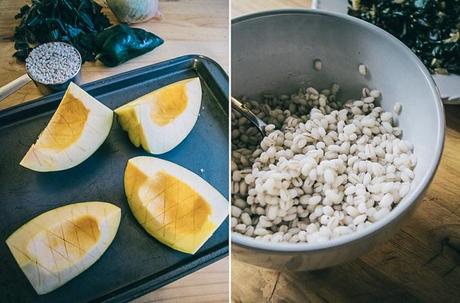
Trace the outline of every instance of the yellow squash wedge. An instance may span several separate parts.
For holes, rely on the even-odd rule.
[[[202,95],[201,86],[199,78],[193,78],[180,81],[166,86],[147,94],[114,110],[123,129],[128,132],[129,140],[137,147],[141,146],[148,152],[155,154],[161,154],[167,152],[175,147],[185,139],[196,123],[200,110]]]
[[[61,286],[85,270],[100,258],[115,237],[120,221],[121,209],[112,204],[103,202],[84,202],[64,206],[51,210],[36,217],[25,224],[17,230],[7,239],[6,243],[18,264],[38,294],[45,294],[52,291]]]
[[[81,163],[89,157],[102,145],[109,133],[111,128],[113,117],[113,111],[101,103],[79,87],[71,82],[59,106],[46,127],[39,136],[38,140],[30,148],[20,163],[24,167],[41,172],[66,170],[73,167]]]
[[[188,170],[171,162],[152,157],[136,157],[129,160],[126,168],[124,177],[125,191],[129,205],[135,217],[148,233],[161,242],[175,249],[186,253],[193,254],[199,249],[221,224],[228,214],[228,204],[225,198],[214,188],[199,176]]]

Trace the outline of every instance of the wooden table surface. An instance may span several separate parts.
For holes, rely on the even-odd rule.
[[[189,54],[201,54],[216,60],[228,73],[228,13],[228,0],[174,0],[160,2],[160,9],[163,16],[163,20],[153,20],[136,26],[155,33],[165,40],[164,44],[150,53],[131,60],[116,68],[107,68],[99,63],[84,63],[82,70],[82,81],[86,83],[140,67],[159,62],[179,56]],[[142,302],[228,302],[228,281],[229,271],[228,267],[229,257],[222,260],[136,300],[137,303]],[[21,6],[31,1],[17,0],[0,0],[0,63],[0,87],[24,74],[24,64],[18,62],[12,56],[14,50],[11,38],[18,21],[13,18]],[[17,92],[0,102],[0,110],[42,96],[33,83],[29,83]],[[117,22],[108,8],[103,11],[108,15],[112,23]]]
[[[216,60],[228,73],[229,67],[228,50],[228,0],[166,0],[160,2],[160,10],[163,16],[162,20],[152,20],[135,26],[152,32],[163,38],[165,43],[148,54],[135,58],[117,67],[111,68],[104,67],[100,62],[88,62],[83,65],[82,72],[82,82],[86,83],[134,69],[176,57],[189,54],[201,54]],[[24,4],[30,2],[25,0],[0,0],[0,86],[4,85],[25,73],[24,65],[11,56],[14,52],[14,44],[11,39],[15,27],[18,23],[14,16]],[[33,83],[29,83],[17,92],[0,102],[0,110],[13,105],[39,97],[41,94]],[[106,8],[103,11],[113,23],[117,22],[110,10]],[[97,0],[98,4],[104,0]]]
[[[165,303],[194,303],[198,302],[203,303],[225,303],[229,301],[229,257],[227,257],[198,271],[174,282],[156,291],[152,292],[133,301],[130,303],[154,303],[158,302]]]
[[[239,302],[459,302],[460,296],[460,107],[445,106],[447,126],[445,146],[440,167],[420,206],[399,232],[390,241],[357,260],[343,265],[320,271],[300,273],[283,273],[265,270],[232,260],[232,302]],[[309,7],[309,1],[250,1],[232,0],[232,17],[251,12],[283,7]]]

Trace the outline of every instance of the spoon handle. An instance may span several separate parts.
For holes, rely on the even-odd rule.
[[[5,85],[1,87],[0,88],[0,101],[4,99],[8,96],[16,91],[26,84],[31,81],[31,78],[26,74],[25,74]]]
[[[266,135],[265,131],[265,127],[268,125],[258,117],[242,103],[233,97],[231,97],[232,107],[234,109],[240,113],[245,117],[253,124],[255,125],[262,134],[264,136]]]

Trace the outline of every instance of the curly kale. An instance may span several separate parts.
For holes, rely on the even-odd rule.
[[[20,24],[16,28],[14,37],[16,53],[13,55],[23,62],[34,47],[42,43],[58,41],[70,43],[80,51],[83,61],[95,61],[95,56],[92,51],[91,39],[88,39],[86,34],[94,34],[103,30],[111,25],[108,19],[101,11],[102,7],[92,0],[32,0],[31,5],[26,5],[21,8],[19,13],[14,17],[21,20]]]
[[[348,14],[359,18],[374,24],[382,28],[392,34],[399,39],[410,48],[421,60],[432,73],[455,73],[460,74],[460,0],[387,0],[383,1],[379,0],[349,0]]]

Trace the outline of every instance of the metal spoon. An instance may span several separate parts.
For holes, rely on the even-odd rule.
[[[259,131],[265,138],[266,135],[265,128],[267,125],[265,122],[258,117],[249,109],[242,103],[235,98],[231,96],[232,108],[234,109],[240,113],[250,121]]]

